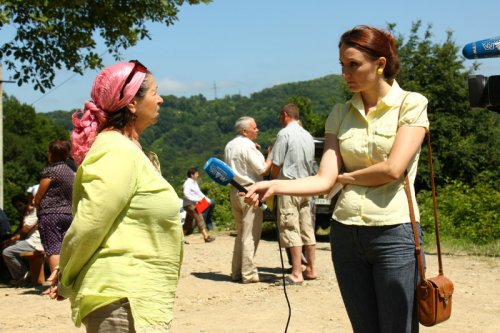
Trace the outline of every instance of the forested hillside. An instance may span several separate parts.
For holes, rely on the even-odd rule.
[[[430,27],[423,31],[418,21],[407,36],[400,36],[399,50],[401,70],[397,80],[404,90],[421,92],[429,100],[428,111],[431,129],[432,144],[443,234],[477,243],[495,243],[499,253],[500,225],[497,220],[500,209],[499,177],[500,153],[500,137],[499,114],[485,109],[470,109],[468,101],[467,76],[469,72],[450,33],[443,43],[432,43]],[[278,118],[280,106],[293,101],[300,107],[304,127],[317,136],[322,136],[325,119],[335,103],[346,101],[348,95],[339,75],[329,75],[315,80],[278,85],[253,94],[249,97],[235,95],[209,101],[202,95],[187,97],[164,96],[158,123],[144,132],[141,138],[143,146],[156,152],[160,159],[163,175],[179,190],[188,167],[192,165],[201,167],[209,156],[222,157],[225,144],[234,136],[233,125],[238,117],[245,115],[254,117],[261,132],[258,139],[263,151],[272,143],[279,128]],[[71,114],[75,111],[59,111],[38,115],[32,107],[20,104],[13,96],[4,96],[4,147],[6,212],[16,215],[8,200],[16,193],[37,182],[39,172],[46,163],[47,142],[61,136],[68,137],[71,126]],[[422,224],[427,234],[432,232],[432,211],[429,190],[429,172],[427,158],[427,148],[423,146],[416,184],[418,199],[422,209]],[[201,188],[217,201],[216,218],[230,228],[230,210],[227,205],[227,189],[211,183],[202,172]]]
[[[141,143],[146,147],[156,152],[160,159],[164,176],[175,186],[180,185],[184,178],[187,168],[192,165],[201,166],[211,156],[222,157],[225,144],[234,137],[234,122],[241,116],[249,116],[254,117],[261,132],[258,141],[263,146],[263,151],[272,141],[280,127],[278,120],[279,113],[281,106],[292,101],[303,104],[308,114],[304,115],[303,120],[306,127],[310,118],[319,118],[322,125],[334,103],[343,100],[340,87],[341,79],[339,75],[330,75],[316,80],[278,85],[253,94],[249,97],[235,95],[213,100],[208,100],[202,95],[187,97],[164,96],[164,102],[160,109],[160,116],[157,124],[147,129],[141,137]],[[55,111],[44,115],[54,120],[55,124],[71,129],[71,112]],[[322,130],[317,134],[323,136]]]

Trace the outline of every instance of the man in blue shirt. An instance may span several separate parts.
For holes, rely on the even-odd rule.
[[[281,245],[289,250],[292,258],[292,272],[287,278],[287,282],[291,284],[301,284],[305,279],[309,280],[317,278],[314,268],[315,256],[315,236],[311,216],[311,198],[307,197],[287,196],[279,196],[278,201],[278,223]],[[271,179],[298,179],[313,175],[316,171],[316,166],[314,158],[315,149],[313,137],[299,123],[299,108],[293,104],[287,104],[280,110],[280,121],[283,127],[278,134],[270,156],[271,164]],[[302,266],[302,249],[303,245],[307,262],[304,270]]]

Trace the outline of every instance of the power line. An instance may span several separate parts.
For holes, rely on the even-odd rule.
[[[75,76],[79,74],[77,72],[70,77],[46,93],[41,96],[37,99],[31,103],[30,102],[30,106],[34,106],[32,105],[34,104],[56,90],[69,81],[75,77]]]
[[[80,74],[77,73],[74,73],[73,75],[61,83],[50,90],[46,93],[41,96],[31,103],[30,106],[31,106],[53,92],[65,84],[76,76]],[[107,53],[109,52],[107,50],[103,52],[98,56],[101,58]]]

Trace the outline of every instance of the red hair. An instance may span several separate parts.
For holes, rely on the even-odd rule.
[[[371,58],[375,60],[381,57],[386,58],[386,64],[384,70],[384,77],[389,80],[393,80],[399,71],[400,67],[397,54],[395,39],[389,32],[381,30],[365,25],[361,25],[345,32],[341,37],[339,43],[339,49],[342,45],[355,48],[362,52]]]

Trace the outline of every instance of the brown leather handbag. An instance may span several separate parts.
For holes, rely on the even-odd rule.
[[[436,240],[439,269],[439,274],[435,277],[426,279],[423,261],[423,255],[421,250],[418,232],[411,195],[408,176],[405,170],[405,190],[408,200],[409,209],[416,247],[416,253],[420,275],[420,280],[416,288],[416,297],[418,318],[420,323],[425,326],[433,326],[450,318],[452,307],[452,296],[454,289],[452,281],[443,275],[443,269],[441,255],[437,209],[437,203],[432,162],[432,155],[429,130],[426,128],[426,134],[427,140],[433,202]]]

